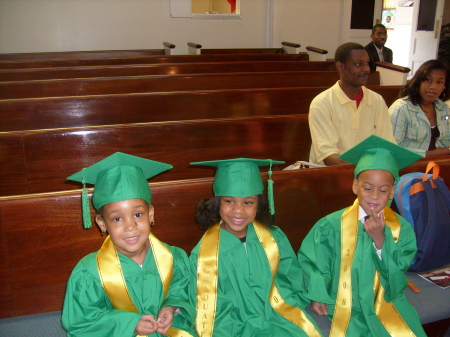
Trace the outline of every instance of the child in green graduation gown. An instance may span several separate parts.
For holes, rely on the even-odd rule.
[[[332,322],[330,336],[343,337],[383,337],[426,336],[423,330],[417,313],[407,300],[404,291],[407,285],[405,272],[411,264],[416,252],[416,242],[414,232],[411,225],[387,206],[394,193],[394,185],[399,177],[399,170],[418,160],[421,156],[376,136],[372,136],[340,156],[340,158],[356,165],[352,190],[358,197],[352,206],[329,215],[318,221],[304,240],[298,254],[298,259],[303,270],[307,297],[312,300],[311,309],[320,315],[327,315]]]
[[[215,197],[201,201],[197,206],[196,219],[203,229],[208,229],[203,237],[191,253],[190,257],[192,272],[196,277],[196,282],[191,282],[191,301],[196,302],[197,312],[196,327],[199,336],[255,337],[274,336],[321,336],[314,322],[303,310],[309,302],[302,296],[302,288],[298,280],[301,276],[301,270],[295,255],[287,238],[280,228],[273,226],[274,216],[272,192],[269,190],[269,203],[263,193],[264,187],[258,166],[284,163],[275,161],[240,158],[236,159],[191,163],[217,167],[213,188]]]
[[[150,227],[154,220],[154,209],[151,203],[151,194],[147,179],[172,167],[173,166],[133,156],[119,152],[67,178],[79,182],[94,184],[93,203],[97,211],[96,222],[102,231],[109,234],[99,251],[88,255],[81,260],[74,269],[68,282],[62,314],[62,324],[68,336],[116,337],[135,336],[196,336],[193,324],[195,317],[195,308],[188,303],[187,287],[190,278],[189,263],[186,253],[182,249],[164,244],[151,233]],[[86,189],[84,189],[83,203],[84,209],[85,227],[90,228],[90,215]]]

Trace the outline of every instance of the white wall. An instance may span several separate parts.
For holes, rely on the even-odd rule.
[[[176,44],[175,54],[187,54],[187,42],[199,43],[205,48],[267,47],[268,7],[268,0],[242,0],[240,8],[241,20],[200,20],[188,18],[170,18],[170,0],[0,0],[0,53],[38,52],[88,50],[138,49],[146,48],[155,49],[162,48],[162,42],[167,41]],[[282,41],[301,43],[303,49],[308,45],[328,49],[332,55],[338,44],[340,8],[340,0],[273,0],[274,13],[273,46],[278,47]]]
[[[325,49],[329,51],[327,57],[334,58],[334,53],[336,49],[340,44],[340,31],[341,1],[335,0],[282,0],[284,1],[274,0],[274,10],[275,14],[274,27],[274,47],[278,46],[282,41],[292,42],[301,44],[301,51],[306,51],[306,46],[312,46]]]

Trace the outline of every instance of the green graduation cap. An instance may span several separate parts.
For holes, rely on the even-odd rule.
[[[276,161],[269,159],[265,160],[259,159],[237,158],[233,159],[197,162],[190,163],[193,165],[203,165],[217,167],[217,169],[213,185],[213,189],[215,196],[245,197],[249,196],[263,194],[264,187],[259,168],[261,166],[270,166],[269,170],[268,191],[268,196],[271,214],[275,214],[273,199],[273,182],[270,178],[272,172],[270,167],[274,164],[283,164],[285,161]]]
[[[134,156],[119,152],[117,152],[112,155],[66,178],[83,183],[82,201],[83,209],[83,218],[85,228],[90,228],[90,214],[87,190],[84,184],[91,184],[95,185],[92,199],[94,207],[98,209],[107,204],[114,202],[137,198],[142,199],[149,203],[151,202],[151,192],[147,180],[152,177],[173,167],[171,165]]]
[[[399,170],[409,165],[422,158],[422,156],[375,135],[371,135],[363,141],[341,155],[340,154],[339,158],[356,165],[354,173],[355,178],[361,172],[365,170],[376,169],[381,169],[389,171],[393,176],[396,182],[399,178]]]

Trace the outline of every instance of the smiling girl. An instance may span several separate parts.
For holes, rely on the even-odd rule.
[[[303,310],[309,302],[302,296],[301,270],[291,246],[287,238],[280,228],[273,226],[274,221],[273,196],[270,188],[267,200],[263,193],[264,189],[259,167],[284,163],[277,161],[240,158],[236,159],[191,163],[217,167],[213,188],[215,197],[203,200],[197,205],[196,220],[206,232],[201,240],[190,255],[192,274],[197,276],[196,282],[191,282],[191,301],[196,302],[197,310],[196,328],[199,336],[231,336],[235,337],[270,336],[321,336],[313,321]]]
[[[448,98],[450,79],[450,74],[449,70],[441,61],[435,60],[429,60],[422,64],[416,72],[412,79],[401,89],[398,99],[390,106],[389,111],[395,139],[397,144],[421,155],[426,157],[450,155],[450,123],[449,108],[443,100]]]
[[[190,278],[187,255],[182,249],[166,245],[157,239],[151,232],[151,226],[154,222],[154,209],[151,203],[151,194],[147,179],[171,168],[173,166],[117,152],[67,179],[96,185],[93,193],[93,205],[97,211],[96,222],[102,233],[109,233],[99,251],[85,256],[77,265],[73,271],[68,282],[62,315],[62,324],[68,336],[116,337],[131,336],[169,336],[173,337],[196,336],[195,331],[191,328],[195,315],[194,308],[188,303],[187,284]],[[83,191],[85,228],[90,228],[90,214],[86,188]]]

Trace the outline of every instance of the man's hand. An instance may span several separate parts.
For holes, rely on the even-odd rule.
[[[349,163],[339,158],[339,154],[331,154],[331,155],[325,158],[324,159],[323,161],[326,166],[343,165],[349,164]]]

